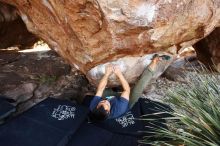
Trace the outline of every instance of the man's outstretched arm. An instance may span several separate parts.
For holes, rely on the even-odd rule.
[[[97,89],[96,96],[98,96],[102,97],[103,91],[104,91],[108,81],[108,79],[111,74],[113,70],[113,69],[112,65],[107,65],[109,66],[106,66],[105,70],[105,74],[104,75],[100,81]]]
[[[118,66],[115,66],[114,68],[114,72],[119,79],[122,85],[124,91],[122,92],[121,97],[123,97],[129,101],[130,91],[130,87],[127,81],[124,77]]]

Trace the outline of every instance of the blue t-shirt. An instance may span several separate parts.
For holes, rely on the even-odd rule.
[[[123,97],[116,97],[112,96],[110,97],[106,97],[108,101],[109,101],[111,106],[110,110],[110,114],[108,118],[109,119],[116,118],[120,116],[126,112],[127,112],[129,108],[128,109],[129,101]],[[95,108],[96,108],[96,107],[101,100],[104,100],[99,96],[94,96],[91,102],[89,107],[91,111]]]

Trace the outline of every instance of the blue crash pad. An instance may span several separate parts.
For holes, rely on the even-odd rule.
[[[167,114],[162,114],[155,116],[148,116],[144,118],[148,119],[156,119],[153,121],[139,120],[141,119],[143,115],[157,113],[157,112],[161,112],[166,110],[170,110],[169,106],[166,105],[158,102],[154,101],[148,99],[140,98],[130,110],[121,116],[115,119],[109,119],[101,122],[97,122],[93,124],[97,125],[95,126],[105,129],[114,133],[130,136],[134,137],[141,138],[144,136],[153,136],[152,133],[155,132],[155,128],[163,127],[164,128],[168,128],[165,124],[166,120],[160,118],[164,117],[162,118],[171,116]],[[83,103],[88,103],[85,105],[89,105],[88,101]],[[88,100],[88,99],[89,98],[85,99]],[[140,131],[145,131],[143,132]]]
[[[167,128],[166,124],[166,120],[163,119],[165,118],[172,117],[172,115],[166,113],[169,112],[172,110],[168,105],[158,102],[147,99],[141,98],[139,100],[141,111],[142,118],[146,119],[145,121],[143,121],[144,124],[146,128],[145,127],[145,131],[144,136],[152,136],[152,132],[155,132],[155,128]],[[147,118],[148,119],[155,119],[152,121],[147,121]],[[158,113],[156,114],[154,116],[154,113]]]
[[[149,100],[145,99],[141,99],[135,104],[133,108],[123,115],[115,119],[110,119],[102,122],[96,123],[87,123],[86,121],[88,113],[88,108],[77,105],[69,101],[50,98],[48,98],[30,109],[28,111],[0,126],[0,146],[66,146],[120,146],[133,146],[138,145],[137,140],[141,138],[144,135],[151,136],[154,127],[167,127],[163,124],[165,121],[159,118],[170,115],[163,114],[155,116],[148,116],[148,118],[153,118],[158,119],[158,121],[152,122],[143,121],[138,119],[142,115],[154,113],[166,109],[170,109],[169,107],[163,104]],[[141,133],[140,131],[145,131],[145,133]],[[87,99],[91,101],[91,97]],[[85,105],[89,105],[88,101]],[[147,130],[150,133],[146,133]]]
[[[66,145],[71,135],[75,133],[80,126],[85,120],[87,116],[88,110],[87,108],[74,104],[69,101],[50,98],[47,99],[38,104],[26,112],[14,119],[1,126],[0,127],[0,145],[3,146],[62,146]]]
[[[114,134],[106,130],[95,126],[91,124],[85,122],[72,137],[71,141],[69,142],[68,146],[104,146],[108,144],[108,143],[111,139],[113,135]]]
[[[129,136],[117,134],[110,132],[104,129],[98,127],[90,123],[84,123],[80,128],[72,137],[72,138],[67,146],[136,146],[138,145],[137,140],[137,138]]]
[[[16,111],[15,107],[12,105],[7,101],[6,100],[6,99],[1,96],[0,99],[0,120],[2,120],[9,116],[10,115],[14,112]]]
[[[137,138],[129,136],[124,135],[114,134],[109,142],[106,146],[138,146],[138,143]],[[148,146],[146,145],[141,145],[144,146]]]
[[[141,103],[137,102],[132,109],[127,112],[121,116],[115,119],[109,119],[104,121],[93,123],[97,126],[105,129],[115,133],[120,134],[137,137],[141,137],[143,135],[138,131],[142,131],[144,128],[143,122],[137,119],[138,118],[141,116],[140,105],[140,104]]]

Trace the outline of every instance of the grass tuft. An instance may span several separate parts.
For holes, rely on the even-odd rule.
[[[172,146],[176,145],[195,146],[220,146],[220,80],[218,75],[214,74],[198,74],[187,88],[180,88],[171,90],[167,95],[167,100],[166,102],[170,104],[174,111],[167,111],[174,117],[167,118],[168,129],[156,129],[156,136],[160,139],[165,137],[165,139],[158,141],[149,141],[147,137],[145,137],[139,142],[143,144],[161,145]]]

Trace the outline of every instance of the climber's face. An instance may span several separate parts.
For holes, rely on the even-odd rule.
[[[100,108],[102,106],[109,114],[110,112],[110,110],[111,106],[109,101],[107,100],[103,100],[99,102],[97,106],[97,108]]]

